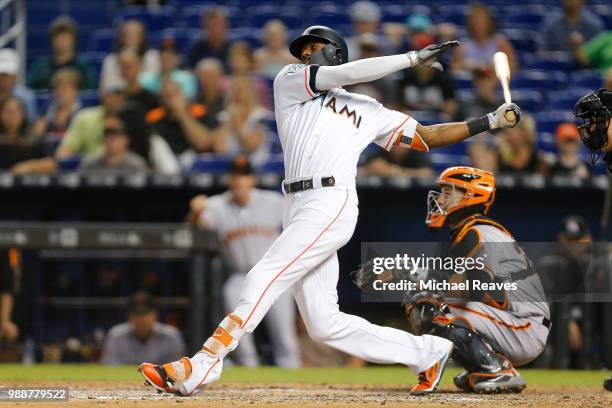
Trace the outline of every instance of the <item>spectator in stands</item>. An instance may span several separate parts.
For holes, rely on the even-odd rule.
[[[118,62],[120,74],[127,83],[127,100],[141,105],[143,109],[147,112],[157,107],[159,104],[157,97],[154,93],[142,87],[139,78],[142,62],[140,54],[134,48],[124,48],[116,54],[116,61]]]
[[[270,112],[259,104],[253,83],[248,76],[242,76],[233,79],[228,91],[226,108],[223,117],[223,121],[216,138],[215,145],[215,152],[232,155],[245,154],[253,165],[257,166],[265,163],[269,154],[269,141],[268,136],[269,130],[267,124],[270,117]]]
[[[379,6],[374,2],[366,0],[361,0],[352,4],[349,9],[349,13],[353,28],[353,35],[346,40],[348,48],[349,60],[356,60],[359,53],[359,48],[358,39],[361,34],[367,33],[371,33],[375,35],[381,51],[381,54],[385,55],[389,54],[389,43],[384,34],[380,32],[381,11]]]
[[[20,253],[13,248],[8,250],[0,250],[0,341],[5,340],[11,342],[16,340],[19,334],[19,330],[12,318],[15,290],[15,282],[18,272],[20,260]]]
[[[108,365],[135,364],[141,361],[150,361],[160,364],[165,361],[176,360],[185,354],[185,345],[181,334],[175,327],[159,322],[157,311],[149,295],[144,292],[137,292],[132,295],[131,303],[128,313],[128,321],[115,326],[110,329],[106,337],[103,348],[101,363]]]
[[[263,29],[264,33],[263,38],[264,45],[256,50],[254,54],[255,62],[255,71],[259,74],[270,79],[274,79],[277,73],[286,65],[296,62],[295,58],[289,53],[287,43],[287,28],[281,20],[274,19],[267,22]]]
[[[584,0],[562,0],[563,12],[554,12],[543,22],[543,26],[540,31],[542,34],[542,51],[560,51],[572,56],[575,48],[579,48],[583,43],[590,40],[603,30],[603,25],[599,17],[584,8]]]
[[[117,76],[121,75],[121,71],[119,59],[119,54],[123,49],[128,48],[135,50],[140,58],[139,74],[149,72],[158,73],[160,69],[160,57],[158,51],[150,48],[148,42],[146,29],[142,22],[135,20],[127,20],[121,26],[115,39],[112,52],[104,58],[100,75],[100,83],[112,76]]]
[[[486,114],[504,102],[498,91],[498,81],[492,67],[488,67],[482,67],[474,69],[472,73],[473,77],[473,86],[475,91],[473,96],[461,101],[455,120],[457,121],[476,118]]]
[[[49,89],[51,86],[51,79],[58,70],[68,67],[75,69],[81,76],[81,80],[80,84],[82,89],[92,89],[96,87],[96,81],[92,69],[86,61],[78,57],[76,52],[77,34],[77,27],[74,21],[70,17],[64,16],[60,16],[54,20],[50,26],[49,35],[51,42],[52,55],[41,57],[36,60],[29,73],[28,83],[31,88],[38,89]]]
[[[130,150],[146,160],[150,168],[156,172],[167,174],[176,174],[180,173],[180,166],[176,157],[165,140],[159,135],[153,132],[151,126],[147,123],[146,118],[147,112],[143,110],[141,105],[133,102],[129,102],[119,111],[118,115],[125,129],[130,141]]]
[[[526,173],[538,173],[545,174],[547,170],[545,162],[542,156],[536,149],[536,132],[535,123],[532,117],[524,115],[519,123],[513,128],[504,129],[500,132],[499,151],[499,172]]]
[[[461,40],[461,45],[457,47],[453,55],[452,70],[466,70],[470,71],[475,68],[490,65],[494,54],[499,51],[505,52],[507,54],[511,70],[515,71],[518,67],[518,63],[515,51],[512,45],[505,36],[497,32],[496,24],[490,9],[485,4],[476,4],[471,7],[467,17],[466,25],[468,33],[468,37]]]
[[[271,90],[268,86],[267,82],[260,77],[255,72],[255,60],[252,48],[246,41],[240,41],[233,44],[229,51],[228,62],[230,69],[230,73],[232,77],[236,77],[249,76],[251,79],[255,88],[258,100],[263,106],[269,109],[271,108],[270,96]]]
[[[203,124],[205,108],[202,104],[189,103],[177,83],[167,77],[163,82],[160,96],[161,106],[147,113],[147,121],[152,127],[155,133],[159,134],[165,140],[176,155],[191,154],[195,152],[209,152],[213,150],[216,133]]]
[[[413,13],[406,18],[405,25],[408,31],[408,45],[403,49],[420,50],[435,42],[435,38],[433,34],[433,28],[431,20],[428,15],[420,13]]]
[[[385,104],[394,105],[396,104],[396,92],[394,88],[394,84],[392,79],[388,77],[384,77],[374,81],[352,85],[346,88],[351,92],[367,95]],[[379,46],[375,35],[371,33],[364,33],[359,36],[358,41],[360,54],[356,59],[362,59],[380,56]]]
[[[389,152],[381,149],[376,149],[374,154],[366,159],[366,163],[360,168],[360,173],[369,175],[390,176],[405,175],[426,177],[433,176],[433,172],[428,154],[421,152],[408,150],[397,147],[393,147]]]
[[[99,172],[122,173],[142,172],[147,170],[147,165],[144,159],[140,156],[130,151],[130,138],[124,125],[119,116],[113,115],[109,115],[104,118],[103,141],[103,147],[99,152],[88,154],[80,164],[79,171],[86,172]]]
[[[570,175],[581,178],[586,178],[590,176],[590,168],[584,163],[579,154],[581,148],[580,135],[579,131],[575,124],[571,123],[561,123],[556,130],[556,137],[559,154],[555,161],[550,167],[550,175]]]
[[[584,65],[597,69],[603,72],[605,72],[612,67],[612,31],[604,31],[589,41],[575,49],[575,55],[577,60]]]
[[[160,56],[161,68],[160,72],[146,72],[140,76],[140,81],[142,86],[149,91],[158,94],[161,92],[162,84],[165,78],[171,78],[173,82],[179,85],[183,94],[187,99],[191,100],[195,97],[197,89],[196,81],[192,73],[186,70],[179,69],[181,61],[181,57],[177,48],[175,38],[165,38],[160,48]]]
[[[480,135],[473,138],[470,141],[466,146],[467,153],[471,161],[471,165],[477,168],[495,173],[498,169],[498,150],[491,135],[487,133],[487,134]]]
[[[223,63],[226,68],[228,67],[228,52],[230,47],[230,43],[228,37],[228,24],[226,11],[224,7],[217,6],[209,8],[205,11],[202,17],[202,21],[203,37],[192,45],[187,55],[187,66],[194,68],[201,59],[210,57],[218,59]]]
[[[206,110],[202,119],[202,123],[208,128],[212,130],[216,129],[219,125],[219,115],[224,109],[224,95],[222,85],[224,81],[224,74],[223,67],[219,60],[211,58],[206,58],[199,62],[196,69],[196,75],[199,86],[199,95],[197,99],[199,103],[205,106]]]
[[[23,103],[16,96],[8,96],[0,105],[0,169],[7,170],[20,161],[40,157],[44,157],[44,151],[37,138],[31,137],[30,127]]]
[[[15,96],[21,100],[25,107],[27,112],[28,120],[33,121],[37,118],[38,114],[36,102],[36,97],[33,91],[24,86],[17,83],[17,76],[19,72],[19,55],[12,49],[6,48],[0,50],[0,103],[11,95]]]
[[[419,66],[412,69],[403,71],[401,79],[395,88],[398,93],[397,98],[398,102],[403,109],[411,111],[422,111],[443,113],[449,118],[453,117],[458,107],[455,97],[455,87],[451,76],[446,71],[442,71],[431,67]]]
[[[110,78],[100,86],[101,105],[80,110],[75,116],[53,157],[22,162],[13,167],[13,172],[18,174],[35,173],[49,173],[57,171],[59,160],[63,160],[76,155],[85,155],[97,152],[103,145],[104,116],[118,113],[125,105],[127,85],[122,78]]]
[[[76,113],[81,109],[81,103],[79,99],[79,85],[81,77],[78,72],[71,68],[63,68],[55,73],[51,81],[53,89],[53,98],[47,110],[46,114],[38,119],[35,124],[33,132],[37,135],[51,134],[59,138],[63,137]]]

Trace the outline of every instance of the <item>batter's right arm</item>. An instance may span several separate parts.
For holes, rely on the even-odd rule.
[[[457,143],[477,134],[494,129],[506,127],[514,127],[520,119],[521,112],[519,107],[513,103],[501,105],[496,111],[483,116],[483,117],[466,122],[462,122],[439,124],[428,126],[417,124],[415,132],[429,148],[433,148],[445,146]],[[505,119],[505,114],[510,111],[514,112],[516,119],[513,123]]]
[[[316,72],[315,87],[318,92],[331,89],[340,86],[373,81],[400,70],[419,65],[431,66],[438,63],[435,62],[436,57],[447,49],[458,45],[459,41],[452,41],[441,44],[431,45],[419,51],[412,51],[405,54],[377,57],[359,60],[336,66],[320,66]]]

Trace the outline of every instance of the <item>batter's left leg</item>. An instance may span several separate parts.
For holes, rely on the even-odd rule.
[[[278,366],[285,368],[297,368],[301,366],[299,347],[295,315],[295,303],[293,298],[289,292],[285,292],[277,300],[264,318],[268,329],[273,347],[275,361]],[[241,339],[241,344],[238,348],[243,344]]]
[[[449,341],[439,337],[427,335],[415,336],[407,332],[392,328],[372,324],[360,317],[340,312],[338,304],[337,286],[339,271],[337,255],[334,254],[303,278],[294,286],[293,291],[300,312],[309,333],[312,338],[344,352],[374,363],[393,364],[399,363],[408,366],[415,374],[422,372],[440,360],[453,344]]]

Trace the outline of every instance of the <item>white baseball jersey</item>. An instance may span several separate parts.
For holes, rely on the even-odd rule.
[[[222,245],[222,256],[231,273],[246,273],[256,264],[278,236],[282,226],[283,202],[283,196],[275,192],[257,189],[253,189],[250,200],[245,206],[241,207],[233,201],[229,191],[209,198],[207,207],[201,216],[209,227],[217,231]]]
[[[285,179],[327,176],[334,176],[337,185],[354,189],[358,160],[362,151],[372,142],[388,150],[398,141],[400,134],[409,138],[413,136],[417,123],[414,119],[402,113],[387,109],[377,101],[365,95],[350,93],[339,87],[320,93],[313,90],[314,82],[310,78],[312,67],[304,64],[294,64],[284,67],[278,74],[274,82],[275,114],[280,139],[284,153]]]

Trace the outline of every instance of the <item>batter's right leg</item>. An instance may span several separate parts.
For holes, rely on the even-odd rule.
[[[340,312],[338,304],[337,286],[339,269],[337,255],[333,254],[313,271],[302,278],[293,291],[300,312],[310,336],[314,339],[347,353],[371,362],[387,364],[399,363],[408,366],[415,373],[422,373],[442,359],[446,359],[452,349],[452,342],[442,338],[428,335],[418,336],[394,328],[377,326],[360,317]]]

